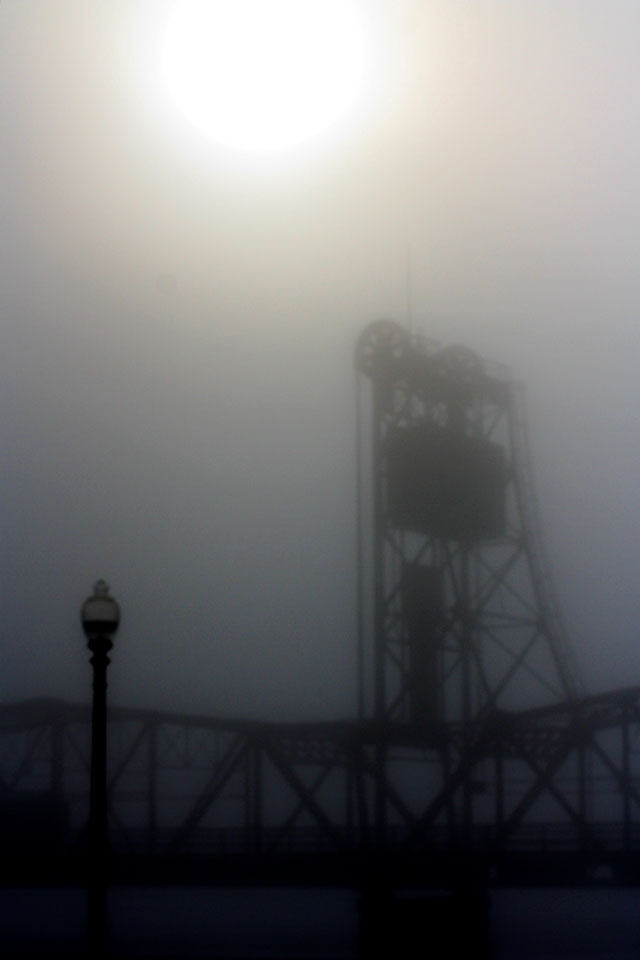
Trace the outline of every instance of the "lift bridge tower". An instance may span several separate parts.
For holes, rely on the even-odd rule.
[[[422,748],[432,759],[441,788],[436,793],[452,841],[468,847],[476,814],[495,823],[504,815],[499,750],[495,733],[502,717],[527,708],[572,701],[579,692],[579,682],[566,641],[537,534],[535,503],[529,484],[529,464],[519,388],[500,370],[491,368],[464,346],[440,347],[385,319],[366,327],[357,344],[358,408],[359,709],[362,722],[371,721],[376,731],[375,760],[378,784],[388,783],[394,755],[402,745]],[[381,786],[375,801],[375,821],[379,843],[384,846],[388,823],[388,795]],[[481,768],[473,757],[493,753],[491,780],[496,794],[489,802]],[[491,746],[483,751],[478,742],[489,735]]]

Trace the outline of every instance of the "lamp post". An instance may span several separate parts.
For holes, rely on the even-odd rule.
[[[94,586],[94,592],[84,603],[81,610],[81,623],[87,639],[87,645],[92,655],[90,661],[93,667],[92,736],[91,757],[89,830],[88,919],[88,936],[90,956],[99,958],[106,956],[108,944],[107,911],[107,871],[108,867],[106,749],[106,700],[108,655],[113,646],[112,639],[119,625],[120,611],[117,602],[110,596],[108,584],[103,580],[98,580]]]

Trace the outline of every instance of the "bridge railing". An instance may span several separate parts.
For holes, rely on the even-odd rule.
[[[323,831],[314,826],[300,826],[290,830],[285,839],[280,839],[278,828],[262,828],[259,847],[248,841],[247,832],[240,827],[203,827],[195,831],[188,845],[180,851],[180,855],[245,855],[259,851],[266,854],[273,850],[279,855],[298,854],[336,854],[335,846]],[[511,835],[508,848],[510,853],[536,854],[581,852],[585,847],[580,829],[575,825],[541,822],[522,824]],[[634,824],[628,835],[619,823],[601,822],[590,824],[590,832],[596,843],[590,845],[595,849],[598,845],[603,852],[611,853],[640,850],[640,824]],[[464,849],[477,854],[491,853],[498,850],[499,834],[494,824],[475,825]],[[446,825],[439,825],[427,834],[421,849],[425,857],[431,852],[444,853],[462,848],[462,844],[457,845]],[[126,842],[113,833],[110,845],[113,852],[147,852],[149,848],[149,834],[143,827],[128,831]],[[391,853],[402,850],[409,836],[407,827],[395,826],[387,830],[385,849]],[[177,831],[165,828],[157,831],[154,853],[160,857],[171,851]],[[349,833],[344,828],[340,831],[345,849],[349,849]]]

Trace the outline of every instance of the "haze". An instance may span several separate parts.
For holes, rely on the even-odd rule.
[[[158,0],[22,2],[7,0],[0,6],[1,233],[3,502],[1,700],[45,695],[88,700],[90,676],[78,612],[96,577],[106,577],[124,612],[110,674],[112,702],[238,715],[313,718],[352,714],[355,704],[354,449],[353,345],[362,326],[381,315],[407,320],[407,250],[411,261],[411,311],[416,328],[444,343],[461,342],[508,366],[525,383],[539,505],[560,601],[590,690],[640,682],[637,599],[640,439],[638,416],[640,189],[640,8],[629,0],[508,0],[363,3],[375,71],[368,97],[338,131],[274,160],[249,159],[207,141],[172,107],[158,83],[154,52],[170,4]]]

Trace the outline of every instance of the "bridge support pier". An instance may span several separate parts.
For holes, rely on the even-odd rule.
[[[490,960],[490,899],[488,893],[475,891],[460,891],[451,893],[399,896],[389,890],[378,889],[364,891],[359,904],[359,960],[372,960],[376,956],[393,960],[450,960],[451,956],[471,957],[475,960]]]

